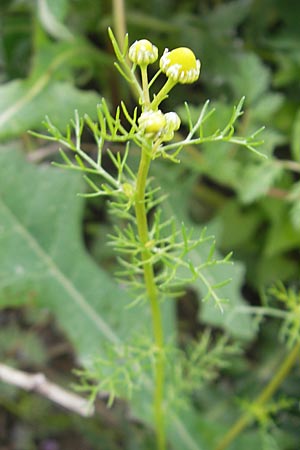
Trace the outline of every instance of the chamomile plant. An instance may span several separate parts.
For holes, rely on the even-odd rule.
[[[204,231],[197,237],[183,225],[178,228],[172,218],[165,219],[163,212],[165,196],[169,194],[155,185],[149,175],[151,166],[158,158],[165,159],[167,164],[180,163],[180,153],[187,146],[220,141],[238,144],[256,153],[256,147],[261,143],[254,134],[248,137],[235,136],[234,124],[241,115],[243,100],[235,107],[228,123],[211,135],[205,135],[204,124],[213,113],[207,101],[200,110],[197,120],[193,122],[187,103],[186,110],[188,125],[185,137],[180,137],[181,119],[175,111],[165,111],[164,102],[176,85],[195,83],[200,75],[200,62],[189,48],[182,47],[171,50],[166,49],[158,61],[158,48],[146,39],[136,41],[129,47],[127,35],[121,49],[110,29],[109,34],[117,58],[116,67],[137,99],[137,105],[132,113],[123,101],[113,114],[104,98],[97,108],[97,122],[88,116],[80,117],[76,111],[64,135],[47,119],[45,123],[48,131],[47,139],[57,141],[64,147],[60,150],[63,161],[59,166],[83,173],[90,190],[85,197],[107,197],[109,210],[115,215],[122,225],[115,228],[109,239],[117,253],[120,265],[117,275],[129,286],[132,293],[132,307],[141,302],[148,304],[152,322],[152,339],[136,347],[130,344],[111,350],[115,357],[127,362],[121,368],[100,359],[96,368],[82,374],[83,386],[90,389],[94,396],[101,389],[110,391],[114,395],[124,395],[121,386],[126,385],[126,392],[135,386],[134,377],[142,377],[146,366],[152,380],[152,407],[157,450],[167,450],[166,437],[168,400],[167,395],[172,389],[166,387],[166,379],[181,378],[177,385],[181,385],[189,372],[193,374],[192,380],[199,381],[201,374],[194,371],[198,364],[194,364],[196,356],[210,351],[209,345],[202,346],[192,352],[193,371],[187,369],[187,359],[174,349],[169,349],[164,334],[162,315],[162,303],[183,293],[186,286],[199,279],[202,283],[206,299],[216,303],[216,314],[222,314],[224,300],[218,293],[219,285],[214,285],[205,272],[210,266],[228,263],[229,255],[222,260],[214,258],[214,241]],[[89,129],[93,136],[97,149],[97,157],[93,158],[81,148],[82,133],[85,128]],[[201,252],[201,244],[211,242],[211,250],[198,266],[194,266],[190,253],[196,251]],[[228,355],[228,343],[224,339],[217,344],[216,366],[221,367],[221,354]],[[182,365],[177,361],[176,377],[168,359],[168,351],[183,361]],[[130,155],[138,149],[139,155],[139,165],[136,171],[130,166]],[[114,167],[113,173],[109,172],[102,163],[104,153],[109,157]],[[148,66],[157,64],[157,73],[149,80]],[[157,78],[164,80],[162,87],[155,91]],[[206,368],[200,365],[204,374]],[[179,397],[173,392],[173,398]]]

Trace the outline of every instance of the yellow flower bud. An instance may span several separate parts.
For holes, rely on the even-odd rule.
[[[142,130],[147,134],[156,134],[163,130],[166,124],[166,119],[164,114],[159,110],[157,111],[147,111],[143,112],[138,120],[138,122]]]
[[[181,47],[170,51],[169,52],[167,48],[160,60],[160,66],[161,70],[165,73],[167,77],[172,79],[174,82],[178,82],[183,84],[188,83],[192,83],[196,81],[199,77],[200,71],[200,61],[196,59],[194,53],[189,48]]]
[[[149,40],[143,39],[134,42],[129,49],[128,55],[130,60],[135,64],[142,66],[143,65],[147,65],[153,63],[157,60],[158,56],[158,50],[156,46],[154,46]]]

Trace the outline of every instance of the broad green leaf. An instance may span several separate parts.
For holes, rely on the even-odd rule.
[[[66,82],[56,82],[49,84],[41,79],[31,85],[26,81],[16,80],[0,86],[0,139],[6,139],[17,136],[25,132],[30,129],[36,129],[41,128],[41,123],[47,115],[51,116],[51,120],[61,128],[59,129],[64,129],[76,109],[82,114],[87,113],[95,116],[96,105],[100,98],[96,93],[89,91],[83,92]]]
[[[12,148],[2,148],[0,153],[0,307],[10,306],[14,303],[22,304],[26,302],[37,308],[45,308],[51,312],[74,346],[81,361],[89,365],[96,356],[106,357],[107,350],[112,346],[135,342],[137,336],[151,336],[150,327],[151,321],[149,308],[145,305],[127,309],[127,305],[132,299],[123,287],[116,284],[88,255],[83,246],[80,229],[83,204],[83,199],[75,194],[84,190],[80,175],[47,167],[36,167],[26,162],[23,156]],[[152,422],[152,402],[151,398],[152,382],[147,372],[142,379],[146,388],[134,395],[131,406],[133,412],[140,419]],[[170,420],[179,429],[169,438],[177,442],[175,448],[184,448],[188,450],[202,450],[196,444],[181,418],[175,414]],[[167,339],[174,334],[174,303],[165,301],[163,313],[167,331]]]
[[[261,150],[268,158],[272,158],[275,149],[287,143],[287,139],[285,135],[282,133],[278,131],[278,129],[273,128],[264,122],[264,125],[266,125],[266,129],[262,132],[261,137],[263,141],[262,145]],[[272,115],[271,118],[272,120]]]
[[[222,248],[228,251],[242,247],[245,248],[250,245],[257,232],[257,229],[260,225],[262,218],[261,212],[258,208],[250,207],[249,208],[241,207],[234,199],[226,203],[220,212],[219,217],[221,221],[221,229],[220,236]]]
[[[266,242],[264,252],[265,256],[269,257],[269,258],[279,254],[299,247],[300,243],[300,239],[299,230],[294,227],[291,221],[287,208],[283,209],[283,215],[278,218],[268,230],[266,238]]]
[[[251,104],[260,98],[261,95],[267,90],[270,83],[270,71],[262,62],[256,54],[248,52],[250,53],[243,53],[237,54],[234,58],[235,62],[234,70],[230,69],[230,77],[229,81],[233,91],[238,98],[240,98],[244,95],[246,95],[246,100],[247,104]]]
[[[254,261],[252,265],[249,266],[248,278],[253,286],[259,290],[263,287],[272,285],[280,280],[282,282],[284,282],[293,279],[297,279],[299,275],[299,263],[295,258],[294,260],[285,254],[283,253],[272,256],[262,256]]]
[[[171,441],[173,445],[174,450],[206,450],[204,443],[203,437],[201,435],[203,430],[199,430],[199,421],[201,424],[201,421],[195,410],[191,408],[184,411],[183,422],[187,425],[183,428],[182,423],[174,414],[169,433],[172,437]],[[197,422],[197,427],[193,426]]]
[[[135,320],[135,314],[124,308],[129,299],[125,290],[115,284],[110,277],[89,258],[84,249],[80,233],[80,221],[83,205],[83,201],[75,195],[83,189],[80,176],[46,167],[37,168],[29,164],[17,153],[11,149],[0,149],[0,165],[1,169],[0,184],[1,199],[0,204],[1,241],[0,272],[1,305],[9,306],[9,300],[13,295],[17,296],[29,290],[32,300],[37,306],[49,309],[56,317],[61,327],[67,334],[76,348],[81,359],[85,360],[102,352],[105,340],[115,344],[126,338],[139,322]]]
[[[253,107],[248,110],[249,118],[251,120],[258,120],[262,123],[270,123],[271,118],[279,109],[282,105],[284,101],[284,96],[279,93],[272,93],[268,92],[258,99]]]
[[[64,39],[69,40],[73,38],[72,34],[67,27],[63,25],[59,19],[62,16],[64,16],[64,11],[67,5],[66,1],[56,0],[50,2],[49,0],[38,0],[37,7],[38,5],[38,15],[40,20],[44,27],[51,36],[57,39]]]
[[[217,4],[211,11],[204,15],[204,21],[208,25],[210,30],[214,30],[215,35],[221,34],[222,35],[226,35],[231,34],[233,29],[239,25],[245,18],[248,15],[251,4],[251,0],[235,0],[227,3],[223,3]]]
[[[27,80],[14,80],[0,86],[0,138],[5,139],[16,136],[30,129],[39,127],[46,114],[51,116],[52,120],[57,122],[57,126],[64,128],[69,119],[74,114],[74,109],[78,109],[82,113],[95,115],[96,105],[100,97],[95,92],[87,91],[81,91],[72,86],[70,81],[74,67],[83,67],[89,65],[95,58],[101,58],[85,41],[78,40],[71,43],[55,44],[44,44],[35,56],[31,74]]]
[[[273,81],[274,88],[281,89],[287,86],[291,86],[298,80],[299,74],[299,48],[295,49],[291,48],[296,45],[297,45],[297,41],[294,39],[292,43],[290,51],[286,51],[287,49],[286,47],[284,51],[278,52],[277,59],[276,57],[277,69],[274,74]],[[291,41],[288,39],[286,43],[287,47],[290,47]],[[282,39],[279,45],[283,43]],[[277,41],[274,45],[278,45]],[[282,47],[285,47],[284,43]]]
[[[263,163],[257,164],[250,164],[246,167],[241,175],[239,184],[238,189],[238,194],[241,201],[246,204],[250,203],[263,196],[264,196],[281,174],[283,169],[278,165],[277,165],[272,161],[268,161]]]

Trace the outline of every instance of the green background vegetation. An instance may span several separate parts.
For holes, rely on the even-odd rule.
[[[262,152],[268,159],[260,159],[243,149],[223,144],[206,144],[199,148],[188,148],[182,152],[180,166],[157,162],[151,173],[169,196],[164,204],[166,214],[193,227],[196,232],[206,226],[209,234],[214,234],[220,256],[232,251],[234,265],[212,270],[210,274],[217,282],[232,277],[232,282],[222,288],[222,295],[230,300],[225,314],[221,315],[212,304],[202,302],[201,286],[195,283],[177,303],[166,307],[165,327],[178,330],[178,340],[183,347],[209,326],[215,336],[224,331],[244,349],[239,356],[228,356],[228,365],[217,377],[201,376],[192,396],[193,410],[184,411],[182,421],[200,449],[211,450],[269,379],[287,352],[286,339],[292,344],[299,339],[298,297],[293,305],[268,291],[278,280],[297,293],[299,289],[300,231],[300,4],[295,1],[266,0],[200,1],[150,0],[146,2],[126,0],[126,19],[130,42],[142,38],[150,39],[159,49],[187,46],[193,50],[202,63],[200,80],[196,85],[176,87],[165,104],[166,110],[176,110],[184,117],[183,102],[187,99],[195,115],[208,97],[216,110],[207,128],[212,132],[221,127],[230,117],[234,105],[245,95],[244,114],[238,124],[237,134],[248,135],[264,125]],[[105,243],[113,225],[103,202],[85,200],[75,195],[85,189],[81,175],[50,168],[50,161],[59,160],[58,145],[37,140],[27,133],[28,129],[40,131],[46,114],[63,131],[76,109],[96,119],[96,105],[104,95],[113,111],[122,98],[129,106],[134,104],[130,91],[113,66],[114,57],[106,29],[115,24],[111,2],[96,0],[1,1],[0,82],[0,355],[1,361],[24,370],[44,372],[60,384],[67,386],[76,378],[69,372],[98,353],[102,340],[117,342],[133,339],[149,320],[143,308],[124,309],[131,297],[112,277],[116,264],[114,254]],[[5,449],[46,450],[50,444],[56,449],[153,449],[151,426],[133,419],[121,400],[109,411],[100,401],[95,419],[85,420],[64,412],[43,399],[0,383],[0,443]],[[229,448],[242,450],[263,449],[296,450],[300,444],[299,367],[292,371],[257,425],[245,430]],[[294,311],[294,322],[282,328],[282,320],[250,314],[250,306]],[[145,398],[132,407],[142,419]],[[85,148],[93,154],[92,138],[86,133]],[[183,436],[177,445],[174,441],[171,448],[185,448]],[[196,252],[193,256],[196,264],[203,256]]]

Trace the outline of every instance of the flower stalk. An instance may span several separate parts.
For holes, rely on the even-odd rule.
[[[184,65],[184,61],[187,52],[179,52],[179,61],[176,55],[166,61],[166,55],[161,58],[161,62],[165,58],[161,67],[163,72],[168,70],[166,83],[152,101],[150,100],[147,65],[157,60],[157,48],[147,40],[141,40],[136,42],[129,48],[129,57],[133,63],[140,66],[143,93],[142,104],[142,114],[139,121],[142,133],[147,137],[146,145],[141,147],[141,155],[136,184],[135,213],[139,239],[142,245],[141,258],[143,265],[143,274],[152,317],[153,335],[156,353],[154,367],[154,406],[155,428],[158,450],[165,450],[166,446],[164,409],[163,404],[164,397],[165,365],[163,352],[164,348],[164,339],[158,287],[156,282],[151,250],[149,248],[149,232],[147,219],[146,198],[146,183],[151,162],[155,157],[158,146],[165,140],[170,140],[180,125],[180,120],[176,113],[168,113],[164,115],[158,108],[161,102],[165,99],[172,88],[179,82],[193,82],[199,77],[200,62],[196,60],[192,51],[188,50],[189,61]],[[176,65],[175,76],[173,69]]]
[[[157,446],[158,450],[164,450],[166,441],[165,434],[165,424],[163,407],[164,389],[164,358],[163,356],[164,342],[162,320],[157,287],[155,281],[153,265],[151,261],[151,252],[147,246],[149,239],[149,235],[145,202],[146,185],[151,159],[146,149],[142,149],[141,158],[137,178],[136,193],[135,210],[139,239],[143,246],[141,257],[143,263],[144,279],[151,310],[154,341],[156,349],[156,355],[154,367],[155,390],[154,395],[154,407],[155,425],[157,441]]]

